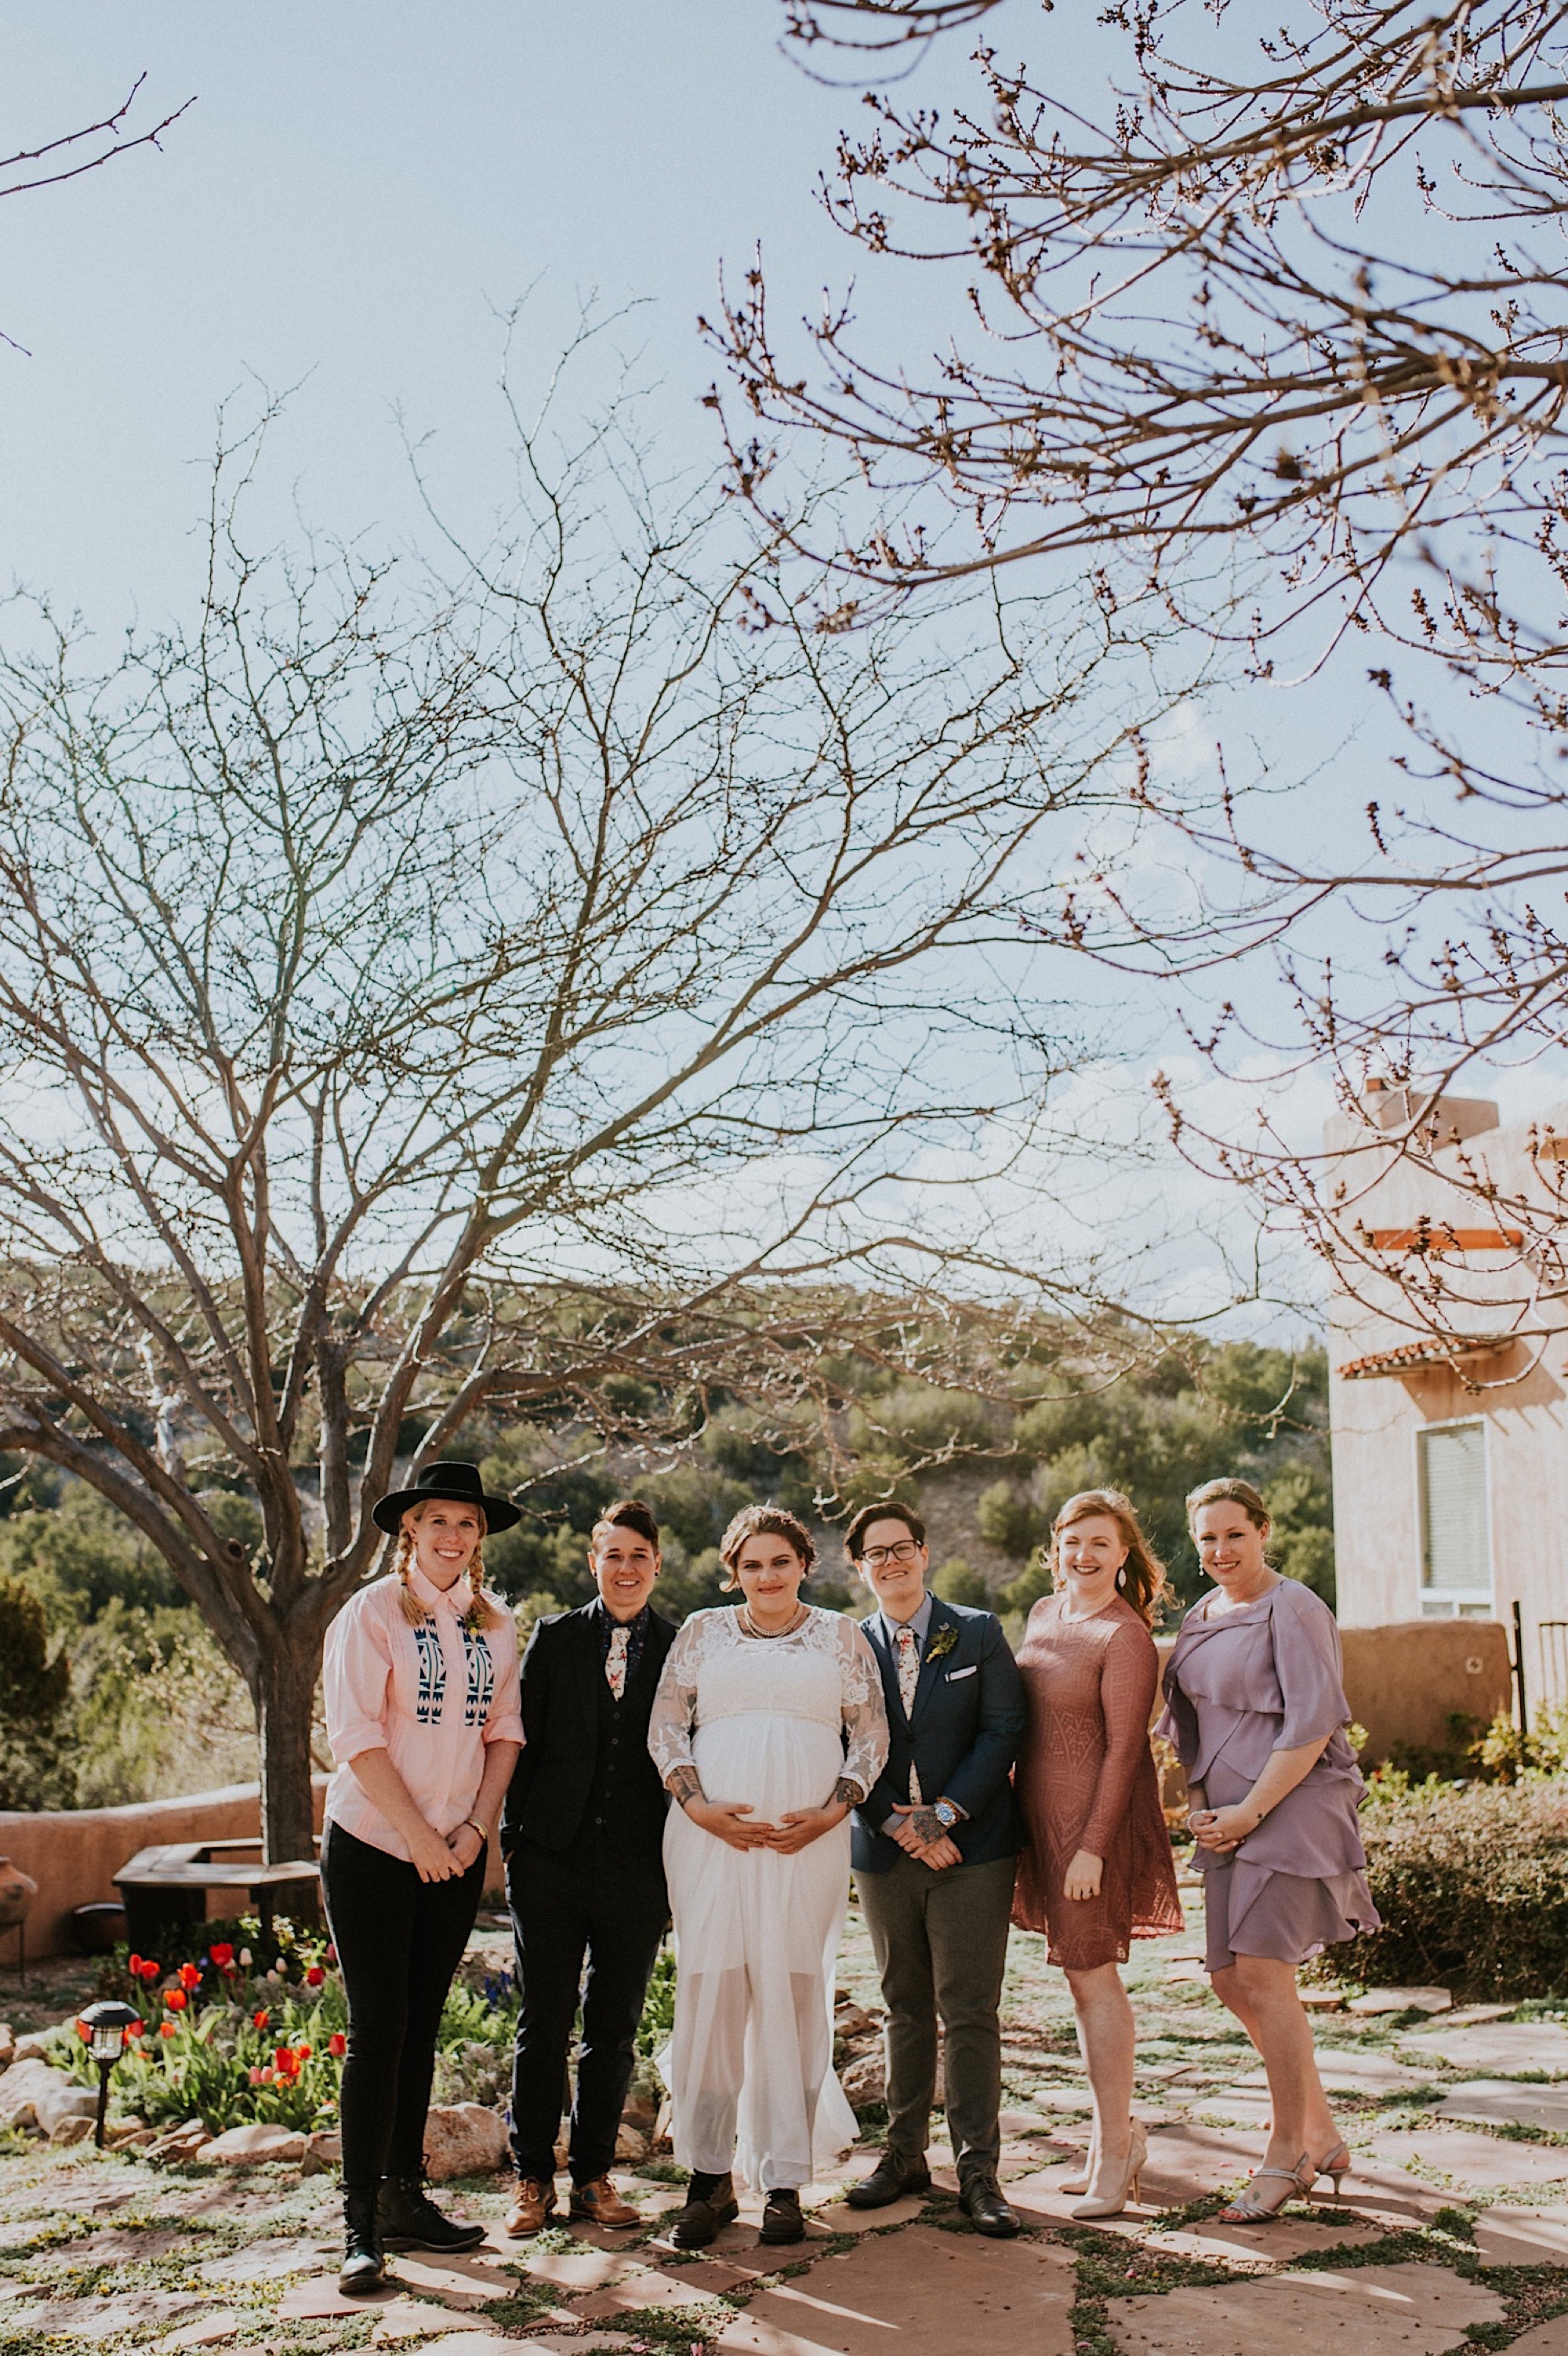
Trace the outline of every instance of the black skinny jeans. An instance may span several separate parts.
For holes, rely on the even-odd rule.
[[[440,1883],[423,1883],[414,1866],[359,1839],[329,1821],[323,1842],[322,1878],[327,1911],[349,2001],[349,2030],[339,2100],[344,2191],[372,2190],[385,2176],[420,2178],[438,2028],[446,1994],[478,1915],[486,1862],[483,1849],[467,1873]]]

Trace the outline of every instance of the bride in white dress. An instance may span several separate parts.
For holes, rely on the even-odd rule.
[[[801,2238],[798,2189],[854,2142],[855,2119],[831,2064],[833,1975],[850,1883],[850,1811],[870,1790],[886,1757],[888,1735],[878,1668],[862,1631],[851,1619],[801,1603],[798,1591],[815,1557],[805,1526],[781,1508],[749,1506],[734,1519],[720,1551],[745,1602],[692,1614],[670,1651],[651,1715],[649,1749],[677,1804],[668,1816],[663,1850],[680,1965],[671,2064],[675,2156],[693,2171],[687,2204],[672,2233],[681,2247],[703,2247],[736,2212],[731,2172],[768,2194],[762,2237],[779,2244]]]

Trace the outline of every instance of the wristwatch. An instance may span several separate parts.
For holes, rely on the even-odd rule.
[[[945,1833],[950,1831],[961,1819],[961,1812],[948,1800],[942,1797],[934,1804],[932,1812]]]

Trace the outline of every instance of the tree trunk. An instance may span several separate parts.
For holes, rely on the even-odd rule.
[[[262,1788],[261,1814],[264,1859],[270,1864],[314,1857],[310,1740],[314,1697],[322,1657],[319,1643],[267,1649],[259,1668],[257,1713]]]

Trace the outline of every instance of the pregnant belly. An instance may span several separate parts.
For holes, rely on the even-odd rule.
[[[739,1715],[710,1720],[697,1729],[693,1751],[705,1797],[727,1804],[749,1804],[759,1821],[777,1822],[783,1814],[822,1804],[830,1799],[843,1762],[842,1740],[836,1730],[814,1720],[756,1715]]]

